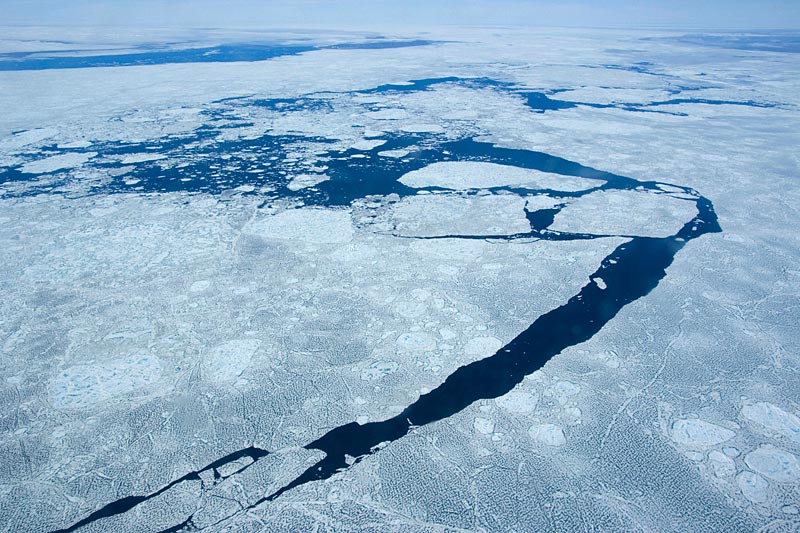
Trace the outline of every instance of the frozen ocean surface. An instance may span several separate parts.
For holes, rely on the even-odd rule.
[[[0,43],[0,102],[8,111],[0,120],[0,282],[1,395],[7,408],[0,413],[0,527],[14,531],[538,531],[547,530],[790,531],[800,525],[800,400],[797,389],[798,246],[795,223],[798,83],[795,54],[774,54],[753,40],[748,63],[735,60],[743,41],[720,43],[718,37],[599,31],[578,36],[567,31],[451,29],[434,34],[385,37],[335,33],[264,43],[128,44],[31,42],[12,33]]]

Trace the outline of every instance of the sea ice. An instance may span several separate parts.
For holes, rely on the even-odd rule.
[[[349,211],[340,210],[301,208],[281,212],[277,214],[258,217],[249,222],[244,230],[247,234],[254,235],[267,239],[297,241],[313,244],[346,243],[352,240],[354,232]]]
[[[352,145],[353,149],[365,151],[369,151],[382,145],[386,143],[386,140],[376,139],[371,140],[362,140],[358,141]]]
[[[159,358],[151,355],[131,356],[100,363],[75,365],[57,373],[50,385],[53,405],[58,408],[78,408],[91,407],[128,394],[158,382],[161,371],[161,364]]]

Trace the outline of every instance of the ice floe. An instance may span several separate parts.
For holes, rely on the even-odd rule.
[[[743,405],[741,412],[743,417],[756,424],[756,427],[760,427],[788,438],[796,443],[800,444],[800,418],[792,414],[769,402],[758,402],[750,404]]]
[[[581,191],[602,185],[604,182],[597,180],[572,177],[507,165],[485,162],[437,162],[418,170],[412,171],[401,177],[399,181],[407,186],[416,188],[435,187],[457,190],[500,187],[527,187],[533,189],[543,189],[563,191]]]
[[[425,237],[451,235],[508,235],[530,231],[530,225],[524,213],[525,199],[515,195],[497,195],[470,197],[435,195],[405,197],[393,207],[392,216],[397,233],[401,235]]]
[[[703,448],[720,444],[729,440],[735,436],[735,432],[726,428],[703,420],[698,418],[678,419],[672,424],[672,439],[676,442],[690,448]]]
[[[598,191],[582,197],[566,205],[556,216],[550,229],[563,232],[611,235],[634,235],[658,237],[665,237],[675,233],[697,213],[694,203],[669,196],[636,191]]]
[[[205,379],[213,383],[227,383],[235,381],[246,371],[261,343],[258,339],[235,339],[211,348],[202,358],[202,370]]]
[[[537,395],[529,392],[518,390],[512,390],[512,391],[496,399],[495,402],[501,408],[512,413],[517,413],[521,414],[533,412],[536,408],[539,399]]]
[[[765,503],[771,498],[771,491],[768,483],[764,478],[759,475],[749,471],[743,471],[738,474],[736,478],[736,482],[741,492],[746,499],[754,503],[761,504]]]
[[[535,424],[529,427],[528,432],[529,435],[535,442],[549,446],[555,447],[559,447],[566,444],[566,439],[562,428],[557,425],[549,423],[545,423],[541,424]]]
[[[800,482],[800,461],[797,456],[785,450],[776,447],[770,444],[763,444],[753,451],[745,455],[744,460],[748,467],[757,472],[763,476],[775,481],[787,483],[795,483]]]
[[[130,154],[120,157],[120,163],[124,165],[162,160],[167,158],[167,156],[163,154],[153,153],[138,153],[134,154]]]
[[[97,155],[97,152],[86,152],[84,153],[69,153],[56,155],[42,159],[25,163],[21,168],[22,172],[33,174],[46,173],[53,172],[58,170],[75,168],[80,166]]]
[[[287,186],[287,188],[293,191],[296,191],[315,186],[329,179],[328,175],[322,174],[300,174],[294,176]]]

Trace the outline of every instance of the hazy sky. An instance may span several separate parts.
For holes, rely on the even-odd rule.
[[[365,29],[415,25],[462,24],[627,27],[693,29],[800,29],[800,0],[565,0],[496,0],[233,0],[212,2],[208,0],[0,0],[0,24],[134,25],[140,26],[201,27],[352,27]]]

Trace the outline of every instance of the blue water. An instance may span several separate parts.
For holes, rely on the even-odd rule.
[[[396,48],[433,45],[436,41],[420,40],[405,40],[401,41],[381,40],[361,43],[344,43],[326,46],[265,44],[239,44],[172,50],[143,50],[131,53],[91,55],[50,55],[46,52],[0,54],[0,71],[12,71],[109,67],[190,63],[247,62],[260,61],[317,50],[332,49],[373,49]]]
[[[800,33],[794,32],[773,32],[761,34],[690,34],[671,39],[683,43],[704,46],[737,50],[786,53],[800,53]]]
[[[142,180],[134,189],[143,192],[181,191],[220,194],[240,185],[268,186],[274,189],[274,198],[295,198],[307,205],[333,207],[346,205],[366,196],[395,194],[404,197],[418,194],[397,180],[406,173],[439,161],[486,161],[575,177],[602,180],[604,184],[584,191],[564,192],[507,187],[490,188],[491,192],[508,191],[520,194],[545,193],[557,198],[579,197],[597,190],[641,190],[668,196],[658,182],[636,180],[541,152],[503,148],[469,138],[452,140],[436,134],[385,135],[385,144],[370,151],[330,150],[323,155],[330,179],[313,188],[293,192],[287,188],[286,164],[271,162],[270,157],[284,158],[294,143],[312,141],[324,144],[324,139],[266,135],[258,139],[215,142],[202,148],[191,148],[197,140],[212,141],[220,129],[207,126],[189,136],[152,143],[110,143],[94,148],[109,156],[153,150],[186,160],[188,167],[164,169],[157,162],[140,164],[126,177]],[[676,234],[663,238],[633,237],[610,253],[591,277],[600,276],[607,284],[604,291],[590,280],[562,305],[533,320],[530,326],[497,352],[453,371],[442,384],[406,407],[399,415],[384,421],[361,424],[353,422],[334,428],[304,447],[324,452],[323,458],[289,483],[250,506],[273,500],[292,488],[336,475],[364,457],[378,452],[378,445],[402,439],[411,429],[450,417],[479,400],[500,397],[567,348],[590,339],[628,304],[647,295],[665,277],[667,269],[686,243],[705,234],[721,231],[711,201],[690,188],[673,185],[698,211]],[[219,480],[218,468],[247,456],[256,463],[271,452],[250,446],[226,455],[199,470],[187,473],[150,494],[124,497],[111,502],[62,531],[69,532],[128,511],[185,481],[199,479],[201,472],[210,472]],[[441,78],[415,81],[408,85],[385,85],[370,90],[381,92],[425,91],[439,83],[462,83],[511,92],[523,98],[534,111],[555,111],[566,108],[550,95],[522,90],[501,82],[477,79]],[[466,235],[458,238],[584,240],[602,237],[597,235],[561,233],[548,229],[560,207],[527,213],[531,231],[512,235]],[[312,98],[249,101],[241,104],[293,110],[305,109],[324,104]],[[132,190],[118,180],[97,188],[96,195]],[[414,149],[413,155],[397,159],[378,156],[379,151],[403,148]],[[175,525],[164,531],[189,530],[194,527],[191,516],[175,516]],[[0,177],[8,181],[32,179],[12,169]],[[94,167],[111,169],[120,165],[116,163],[100,162]],[[362,158],[349,158],[355,153],[366,155]],[[246,170],[262,171],[256,175]]]

